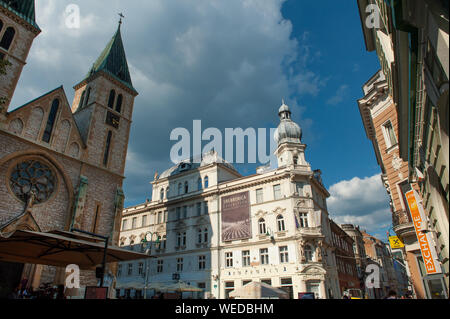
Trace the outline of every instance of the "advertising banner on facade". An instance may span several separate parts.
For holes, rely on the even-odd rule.
[[[231,195],[222,198],[221,204],[222,214],[222,241],[230,241],[243,239],[247,239],[251,237],[250,208],[249,191]]]
[[[427,222],[423,207],[419,200],[418,195],[413,189],[405,194],[408,204],[413,222],[424,263],[428,275],[441,273],[441,268],[438,261],[436,252],[431,235],[429,232],[425,234],[421,231],[427,229]]]

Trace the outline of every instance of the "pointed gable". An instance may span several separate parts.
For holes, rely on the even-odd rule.
[[[29,23],[36,28],[39,29],[38,25],[36,24],[35,17],[35,0],[0,0],[0,6],[5,8],[14,13]]]
[[[120,24],[118,29],[108,44],[94,64],[87,76],[86,79],[98,72],[103,71],[110,74],[135,92],[129,71],[128,65],[121,35]]]

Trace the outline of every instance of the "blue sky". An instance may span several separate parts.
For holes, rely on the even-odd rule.
[[[116,30],[119,11],[125,14],[122,33],[133,82],[140,95],[136,99],[127,161],[125,185],[126,205],[139,204],[151,195],[150,183],[156,170],[161,173],[171,165],[169,154],[173,143],[169,138],[171,130],[177,127],[191,128],[193,120],[201,119],[203,127],[231,128],[242,127],[276,127],[279,122],[277,111],[283,97],[292,110],[294,119],[303,128],[303,142],[308,145],[306,157],[314,169],[322,169],[324,183],[330,191],[329,208],[331,216],[339,222],[358,223],[372,233],[383,236],[390,224],[389,202],[379,177],[380,171],[370,142],[365,135],[356,100],[362,97],[362,86],[380,67],[375,53],[366,53],[356,1],[238,0],[147,0],[77,1],[81,15],[81,28],[69,30],[65,24],[65,8],[73,1],[65,0],[42,0],[37,2],[36,20],[43,31],[35,41],[12,103],[12,109],[63,84],[70,102],[73,97],[72,87],[82,79]],[[237,165],[242,175],[253,174],[257,165]]]

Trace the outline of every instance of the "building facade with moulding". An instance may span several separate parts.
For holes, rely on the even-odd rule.
[[[118,244],[120,225],[120,216],[123,209],[123,195],[122,186],[134,101],[137,93],[132,84],[121,36],[120,25],[110,42],[89,72],[75,87],[75,98],[70,104],[62,87],[57,88],[17,108],[11,108],[10,104],[33,41],[41,31],[35,21],[35,7],[34,0],[18,1],[0,1],[0,58],[10,62],[4,75],[0,75],[0,96],[4,97],[0,113],[0,232],[4,233],[17,228],[45,232],[78,229],[110,237],[111,245]],[[0,273],[8,277],[0,279],[3,289],[0,294],[6,294],[18,286],[22,279],[27,279],[27,286],[37,288],[41,283],[64,284],[65,269],[47,266],[2,263]],[[97,285],[96,273],[82,271],[81,285]]]
[[[122,296],[131,292],[125,288],[155,287],[172,284],[177,279],[204,290],[204,297],[227,298],[230,292],[252,281],[264,282],[289,291],[292,298],[299,298],[299,293],[314,292],[317,298],[339,298],[340,294],[326,203],[329,194],[321,182],[320,171],[313,171],[305,158],[305,146],[301,141],[302,133],[300,127],[292,121],[290,109],[284,103],[279,110],[280,124],[276,132],[278,169],[259,168],[253,176],[242,176],[228,163],[224,161],[214,152],[202,155],[201,164],[191,160],[179,163],[154,179],[152,200],[142,205],[126,208],[123,212],[120,245],[145,250],[157,258],[130,263],[123,263],[119,266],[118,281]],[[140,244],[145,238],[148,244]]]
[[[330,225],[333,245],[335,249],[334,252],[336,260],[337,269],[341,292],[342,295],[347,289],[361,289],[360,281],[354,249],[355,245],[356,245],[354,239],[349,235],[337,224],[332,220],[330,220]]]
[[[397,108],[399,157],[408,164],[408,178],[412,188],[416,189],[421,198],[414,199],[424,208],[423,230],[427,232],[426,241],[435,243],[437,259],[430,272],[425,270],[425,263],[418,261],[416,267],[420,268],[424,278],[423,291],[418,293],[429,298],[447,298],[449,290],[449,153],[448,145],[449,127],[449,2],[444,0],[434,0],[412,1],[407,0],[391,1],[358,0],[363,32],[367,51],[376,51],[379,58],[383,73],[386,77],[390,95]],[[366,9],[369,4],[375,4],[380,14],[380,26],[374,28],[367,25],[368,14]]]

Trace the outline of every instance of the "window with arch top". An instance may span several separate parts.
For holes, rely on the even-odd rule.
[[[51,142],[50,141],[54,126],[59,107],[60,102],[59,99],[54,99],[56,100],[53,100],[50,112],[48,118],[44,133],[43,132],[42,141],[43,141],[47,143]]]
[[[14,28],[10,27],[8,27],[5,31],[2,38],[0,42],[0,47],[6,50],[7,51],[9,50],[13,40],[16,32]]]
[[[161,188],[160,193],[160,200],[163,200],[164,199],[164,195],[165,193],[164,188]]]
[[[114,105],[116,93],[115,90],[111,90],[109,96],[108,103],[108,107],[112,109],[114,109]]]
[[[285,224],[284,217],[282,215],[278,215],[277,218],[277,223],[278,231],[280,232],[285,231]]]
[[[260,218],[258,222],[259,230],[259,234],[262,235],[266,234],[266,226],[265,221],[262,217],[261,220]]]
[[[116,107],[116,111],[119,113],[121,113],[122,110],[123,96],[122,94],[119,94],[117,100]]]
[[[189,185],[187,181],[186,181],[184,185],[184,192],[186,195],[189,191]]]

